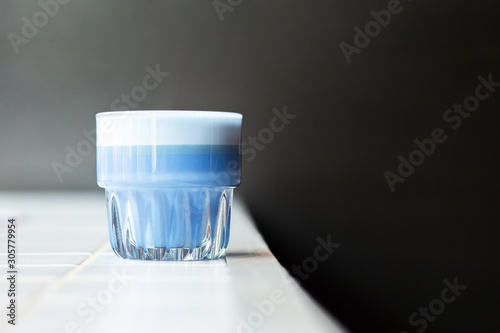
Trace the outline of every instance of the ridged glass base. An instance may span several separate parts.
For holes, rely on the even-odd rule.
[[[156,260],[188,260],[217,259],[225,253],[229,238],[229,230],[233,188],[165,188],[161,189],[106,189],[110,239],[111,245],[115,253],[120,257],[125,259]]]

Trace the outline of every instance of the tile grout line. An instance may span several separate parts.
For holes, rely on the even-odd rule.
[[[24,300],[23,304],[29,304],[26,306],[20,305],[20,312],[24,317],[28,317],[30,313],[34,311],[38,304],[42,302],[45,297],[49,294],[60,288],[69,278],[89,264],[93,260],[106,249],[107,246],[109,246],[109,241],[107,240],[79,264],[72,269],[56,278],[47,285],[33,295],[29,297]]]

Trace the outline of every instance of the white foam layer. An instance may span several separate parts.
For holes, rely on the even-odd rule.
[[[238,113],[226,112],[198,111],[120,111],[118,112],[104,112],[96,114],[97,132],[97,146],[151,145],[240,145],[242,115]]]

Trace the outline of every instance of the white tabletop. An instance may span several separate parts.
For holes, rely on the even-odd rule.
[[[272,254],[256,228],[244,204],[236,198],[233,207],[230,242],[225,259],[211,261],[181,262],[158,262],[122,260],[115,255],[109,246],[104,194],[99,192],[0,192],[0,276],[8,276],[7,253],[7,226],[9,217],[15,217],[17,225],[16,234],[16,327],[8,324],[7,309],[10,299],[7,294],[10,285],[5,277],[0,280],[0,332],[61,333],[94,332],[131,332],[135,331],[176,332],[346,332],[344,328],[313,301],[288,274]]]

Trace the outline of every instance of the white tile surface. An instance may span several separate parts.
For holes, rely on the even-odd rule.
[[[18,241],[18,326],[6,325],[5,314],[1,314],[0,332],[35,332],[39,333],[72,332],[129,332],[133,331],[184,332],[346,332],[343,328],[316,305],[288,275],[269,250],[242,203],[236,200],[233,208],[230,243],[226,258],[213,261],[183,262],[168,262],[128,261],[117,258],[109,247],[104,195],[100,193],[0,192],[0,271],[6,271],[6,219],[10,216],[16,217],[19,226],[16,234]],[[0,282],[0,301],[6,305],[7,282],[3,278]],[[269,302],[276,294],[280,295],[280,304]]]

